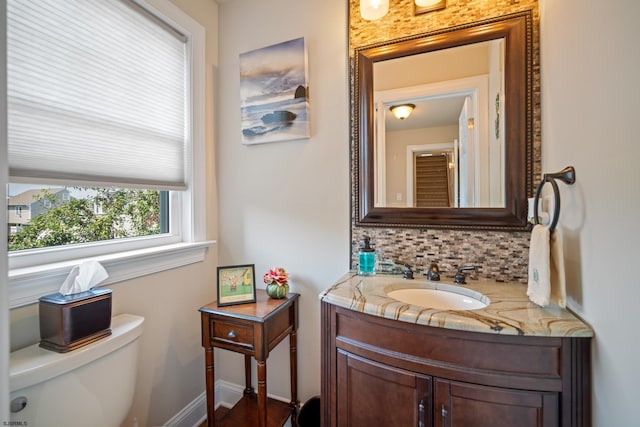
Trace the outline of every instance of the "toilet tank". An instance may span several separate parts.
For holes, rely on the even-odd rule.
[[[143,317],[127,314],[122,314],[111,318],[112,335],[94,343],[67,353],[59,353],[44,349],[35,345],[10,353],[10,379],[11,421],[19,425],[56,427],[91,426],[119,427],[126,417],[131,406],[135,388],[138,348],[138,339],[142,332]]]

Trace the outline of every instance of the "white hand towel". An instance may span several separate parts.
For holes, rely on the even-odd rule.
[[[548,306],[551,292],[551,283],[550,279],[551,275],[550,258],[550,236],[549,227],[538,224],[532,229],[529,253],[528,280],[528,285],[527,294],[532,302],[541,306]]]
[[[532,231],[529,255],[528,284],[527,294],[532,302],[544,307],[552,301],[564,308],[566,304],[566,288],[562,236],[560,231],[557,227],[551,235],[548,227],[539,224],[534,227]]]
[[[553,233],[551,233],[550,247],[551,267],[551,301],[556,302],[560,307],[565,308],[566,306],[566,291],[565,272],[562,235],[559,227],[556,227]]]

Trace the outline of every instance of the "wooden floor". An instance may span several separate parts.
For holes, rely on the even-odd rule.
[[[216,409],[215,414],[216,420],[218,420],[225,416],[229,409],[222,406],[221,406]],[[202,427],[207,427],[207,423],[206,420],[199,426]]]
[[[220,420],[229,412],[229,408],[223,407],[224,406],[220,406],[216,409],[215,414],[216,423]],[[202,423],[201,423],[199,427],[207,427],[207,422],[206,420]]]

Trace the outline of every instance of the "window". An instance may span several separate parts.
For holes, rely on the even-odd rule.
[[[168,0],[133,1],[69,0],[62,2],[51,0],[7,0],[8,131],[10,190],[26,185],[46,191],[38,212],[32,212],[30,222],[9,228],[14,236],[32,229],[35,222],[65,205],[79,208],[86,205],[93,221],[103,221],[121,203],[119,215],[101,235],[83,236],[89,222],[76,227],[76,239],[64,243],[15,247],[9,256],[11,307],[35,302],[41,295],[56,291],[73,264],[90,257],[105,262],[113,282],[197,261],[211,242],[204,242],[204,122],[204,29]],[[140,211],[137,196],[153,204],[153,211]],[[55,186],[74,190],[50,195]],[[52,229],[33,234],[42,240]]]
[[[9,184],[8,189],[10,206],[14,200],[23,203],[42,204],[45,209],[34,209],[29,219],[19,222],[10,220],[9,247],[10,252],[33,249],[137,237],[159,235],[169,233],[168,191],[131,189],[74,187],[64,188],[53,186],[23,185]],[[64,198],[61,194],[74,196]]]

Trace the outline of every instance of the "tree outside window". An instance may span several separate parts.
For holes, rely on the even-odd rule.
[[[32,217],[29,222],[9,234],[9,250],[14,251],[55,246],[93,242],[131,237],[146,236],[169,232],[161,229],[161,224],[168,221],[161,221],[161,216],[168,216],[168,207],[161,200],[161,191],[153,190],[98,188],[82,188],[76,187],[74,192],[81,197],[69,197],[67,201],[43,188],[35,197],[34,202],[39,202],[47,208],[37,215]]]

